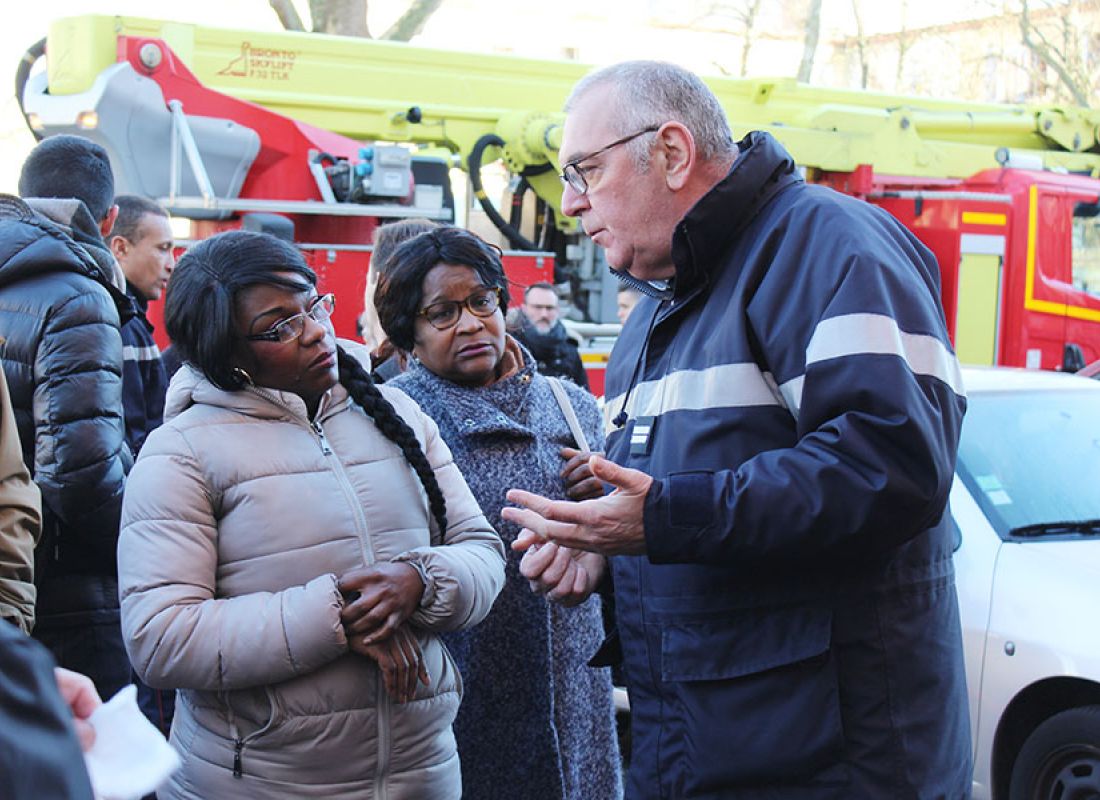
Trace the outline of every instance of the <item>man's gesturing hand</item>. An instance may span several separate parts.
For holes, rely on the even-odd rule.
[[[586,600],[596,589],[606,569],[606,559],[602,555],[573,549],[548,542],[543,544],[533,544],[528,547],[519,565],[520,573],[528,580],[531,590],[567,607],[578,605]],[[515,550],[523,550],[518,541],[511,546]]]
[[[505,507],[501,512],[504,518],[524,528],[514,545],[515,549],[525,550],[533,544],[549,541],[575,549],[610,555],[637,555],[645,553],[645,542],[643,514],[646,495],[652,483],[652,478],[641,471],[621,467],[595,453],[588,462],[595,477],[616,487],[612,494],[580,502],[551,500],[522,490],[510,489],[506,499],[524,508]]]

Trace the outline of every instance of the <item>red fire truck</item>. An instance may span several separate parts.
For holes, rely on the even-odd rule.
[[[548,279],[567,286],[583,333],[605,341],[614,334],[615,285],[595,248],[560,211],[559,147],[564,97],[587,68],[579,64],[433,50],[396,43],[298,33],[256,33],[126,17],[86,16],[58,20],[19,68],[17,90],[29,125],[40,137],[70,131],[95,138],[110,152],[120,192],[150,195],[192,222],[193,240],[229,228],[287,229],[307,253],[327,289],[340,295],[337,332],[350,337],[361,306],[372,231],[381,221],[410,216],[454,220],[453,166],[464,167],[473,191],[509,249],[506,267],[517,286]],[[880,205],[916,233],[939,259],[947,323],[963,362],[1069,369],[1100,358],[1100,111],[980,104],[816,88],[785,80],[734,80],[707,79],[727,111],[736,136],[750,129],[770,130],[795,156],[807,178]],[[499,158],[514,177],[507,219],[487,197],[481,181],[482,166]],[[596,392],[601,391],[606,346],[585,352]],[[44,53],[48,69],[36,73],[29,66]]]

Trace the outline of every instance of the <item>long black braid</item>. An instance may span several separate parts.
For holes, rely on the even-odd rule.
[[[353,400],[371,417],[384,436],[399,446],[408,462],[418,476],[428,496],[430,508],[442,536],[447,529],[446,505],[445,498],[436,480],[434,472],[412,429],[397,413],[393,406],[382,394],[360,362],[339,346],[337,350],[340,380]]]

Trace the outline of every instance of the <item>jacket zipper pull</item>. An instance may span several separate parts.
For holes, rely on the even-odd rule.
[[[317,421],[312,421],[311,426],[319,438],[320,444],[324,455],[331,455],[333,451],[330,446],[319,422]]]
[[[233,774],[234,778],[243,778],[242,758],[241,753],[243,746],[243,742],[241,738],[236,738],[234,745],[234,751]]]

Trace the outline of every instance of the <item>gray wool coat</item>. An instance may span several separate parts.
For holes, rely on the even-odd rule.
[[[443,637],[464,679],[465,692],[454,727],[461,763],[464,800],[600,800],[622,797],[622,787],[609,669],[586,666],[603,638],[600,601],[596,595],[576,608],[565,608],[533,593],[518,570],[519,557],[509,551],[505,585],[486,620],[474,628]],[[407,372],[387,384],[407,392],[434,419],[487,519],[497,530],[508,548],[520,530],[500,517],[508,488],[521,488],[555,499],[565,499],[560,447],[576,446],[546,378],[535,371],[533,357],[524,349],[525,366],[516,374],[487,387],[470,389],[440,378],[415,361]],[[571,383],[563,383],[592,448],[603,449],[600,416],[593,396]]]

